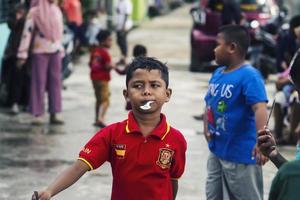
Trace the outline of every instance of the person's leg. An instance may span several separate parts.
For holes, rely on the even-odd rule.
[[[69,29],[73,32],[74,36],[74,42],[76,42],[76,40],[77,40],[79,36],[78,35],[78,28],[76,24],[77,23],[72,22],[70,23],[67,24],[67,25]]]
[[[120,49],[121,53],[124,58],[126,58],[128,53],[127,40],[127,32],[125,31],[117,31],[117,43]]]
[[[47,73],[47,68],[49,60],[48,56],[44,54],[33,54],[32,57],[32,66],[30,96],[30,111],[33,116],[40,116],[44,114],[44,95],[46,87]]]
[[[100,104],[99,115],[99,121],[104,123],[105,119],[105,115],[107,110],[109,106],[109,101],[105,101]]]
[[[87,26],[83,24],[79,26],[77,26],[78,35],[79,41],[80,39],[80,44],[82,45],[86,45],[87,43],[87,39],[85,35],[87,28]]]
[[[49,56],[49,63],[48,67],[47,76],[48,79],[47,84],[49,108],[49,112],[52,116],[53,120],[55,117],[55,115],[62,112],[62,108],[61,89],[61,66],[62,62],[60,53],[57,53],[53,54],[48,54]]]
[[[110,93],[109,86],[107,81],[102,81],[101,84],[101,102],[99,112],[99,121],[103,123],[104,127],[105,125],[104,123],[105,119],[105,115],[107,110],[109,106],[109,99]]]
[[[97,125],[97,123],[99,120],[99,112],[101,101],[101,83],[100,85],[99,81],[92,81],[94,90],[95,98],[96,99],[95,104],[95,125]]]
[[[21,102],[21,98],[23,87],[24,78],[25,78],[23,69],[16,66],[16,62],[13,62],[11,68],[12,66],[14,80],[12,82],[12,91],[11,98],[12,106],[11,111],[14,115],[15,114],[19,113],[19,106]],[[23,65],[22,67],[24,67]]]
[[[14,79],[13,74],[13,70],[11,66],[12,66],[14,62],[14,58],[12,57],[11,57],[3,60],[1,75],[1,84],[4,84],[5,88],[5,89],[7,93],[4,103],[5,106],[11,106],[13,102],[12,103],[13,85]]]
[[[31,65],[30,63],[26,63],[24,66],[23,71],[24,75],[24,79],[22,85],[22,92],[20,102],[21,100],[20,104],[24,107],[24,110],[27,110],[28,104],[29,106],[30,91],[31,71]]]
[[[221,161],[222,165],[224,174],[224,184],[227,189],[230,200],[234,200],[236,199],[243,200],[241,199],[248,200],[263,200],[263,183],[262,170],[261,166],[256,165],[238,164],[222,160]]]
[[[223,194],[222,196],[223,191],[222,186],[222,168],[219,160],[214,154],[210,152],[207,162],[207,170],[206,189],[206,196],[207,200],[219,200],[223,199]]]
[[[23,68],[25,66],[22,66],[22,68],[18,68],[16,65],[16,62],[14,62],[12,66],[13,70],[14,80],[12,84],[12,102],[15,103],[19,104],[21,99],[22,89],[23,89],[22,85],[24,81],[25,76]]]
[[[72,22],[67,24],[68,28],[73,32],[74,36],[73,40],[74,46],[74,51],[73,49],[72,57],[73,61],[77,61],[79,58],[80,45],[79,30],[77,24],[74,22]]]

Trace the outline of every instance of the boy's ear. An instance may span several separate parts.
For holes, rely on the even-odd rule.
[[[165,102],[168,102],[170,100],[172,93],[172,89],[171,88],[167,88],[166,93],[166,98]]]
[[[129,101],[128,92],[126,89],[123,89],[123,95],[126,101]]]
[[[229,48],[229,52],[231,53],[235,53],[233,52],[237,51],[237,44],[233,42],[231,44],[230,42]]]

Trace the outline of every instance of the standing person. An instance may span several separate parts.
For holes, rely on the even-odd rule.
[[[98,13],[96,10],[92,10],[87,14],[88,16],[87,28],[85,34],[85,35],[87,42],[87,44],[91,47],[92,47],[98,44],[97,37],[97,35],[102,28],[103,30],[103,28],[99,19]]]
[[[128,32],[132,27],[133,24],[131,19],[132,9],[132,5],[131,0],[118,0],[117,7],[116,6],[117,20],[116,25],[117,39],[117,43],[120,49],[122,55],[119,62],[122,63],[126,63],[126,60],[128,52],[127,36]]]
[[[97,133],[85,146],[80,152],[78,160],[60,175],[43,191],[38,192],[38,198],[41,200],[48,200],[61,191],[67,188],[78,180],[86,171],[96,169],[106,161],[110,162],[113,176],[112,191],[111,200],[172,200],[176,198],[178,187],[178,180],[184,172],[185,164],[186,141],[180,132],[168,124],[165,116],[161,112],[162,106],[169,101],[172,92],[168,87],[169,79],[167,66],[155,59],[146,57],[138,57],[129,65],[126,76],[126,88],[123,92],[124,97],[132,102],[132,110],[128,115],[128,119],[108,126]]]
[[[79,54],[80,49],[80,45],[86,43],[86,40],[82,25],[83,24],[82,9],[81,3],[80,0],[63,0],[62,5],[62,7],[66,17],[67,23],[68,28],[74,33],[74,38],[75,48],[74,53],[75,51],[74,58],[75,59],[77,59]]]
[[[2,74],[3,78],[3,82],[7,85],[8,95],[7,104],[11,106],[11,112],[16,115],[19,111],[19,105],[27,106],[28,102],[29,94],[28,95],[29,84],[28,63],[21,66],[17,66],[17,54],[18,48],[20,44],[22,33],[24,27],[26,16],[26,10],[25,6],[21,4],[17,4],[13,10],[11,15],[8,21],[8,25],[11,31],[9,37],[7,45],[5,50],[3,62],[3,70]]]
[[[66,14],[67,24],[72,31],[77,35],[79,28],[82,24],[83,22],[82,13],[82,9],[80,0],[63,0],[63,2],[62,6],[65,13]]]
[[[90,61],[89,65],[91,70],[90,75],[92,81],[96,99],[95,108],[95,121],[94,125],[102,128],[106,126],[104,122],[104,118],[107,110],[109,106],[109,99],[110,93],[109,86],[109,82],[111,78],[110,72],[112,68],[116,67],[112,64],[112,60],[108,50],[112,47],[112,39],[111,32],[107,30],[102,30],[98,33],[97,38],[99,45],[92,50],[91,53]]]
[[[32,64],[31,81],[30,104],[30,111],[34,118],[33,119],[32,123],[37,125],[44,123],[44,95],[46,90],[48,92],[48,96],[50,119],[50,123],[55,124],[62,124],[63,122],[61,115],[62,108],[61,95],[61,68],[63,49],[62,43],[63,33],[63,21],[62,14],[59,8],[53,0],[39,0],[36,6],[32,7],[29,11],[26,21],[20,46],[18,52],[18,64],[22,65],[28,57],[28,53],[32,54],[31,66]],[[30,46],[32,46],[31,52],[29,52]]]
[[[245,56],[250,43],[250,39],[247,31],[244,27],[237,25],[228,25],[220,28],[219,34],[217,36],[217,47],[214,49],[216,62],[222,66],[216,70],[210,79],[208,91],[205,98],[206,106],[204,117],[204,133],[207,140],[210,153],[207,163],[207,169],[208,173],[206,185],[206,194],[208,200],[232,199],[239,199],[242,197],[248,200],[259,200],[263,199],[263,180],[261,167],[255,163],[264,164],[266,158],[256,149],[256,130],[260,129],[266,124],[267,118],[267,111],[266,106],[267,98],[262,77],[258,71],[250,65],[245,63]],[[256,160],[252,153],[252,152],[256,152]]]

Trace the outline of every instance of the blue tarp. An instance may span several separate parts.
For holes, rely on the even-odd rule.
[[[3,55],[4,51],[6,46],[7,40],[9,36],[10,31],[6,23],[1,23],[0,26],[0,75],[1,73],[1,67]]]

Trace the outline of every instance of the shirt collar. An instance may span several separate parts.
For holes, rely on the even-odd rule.
[[[170,130],[170,125],[167,123],[166,118],[164,114],[160,114],[161,121],[160,122],[156,128],[152,131],[151,135],[157,136],[158,137],[162,140],[164,139],[169,132]],[[130,133],[139,132],[139,133],[141,132],[139,128],[138,124],[134,117],[132,110],[128,115],[128,118],[125,129],[127,134]]]

